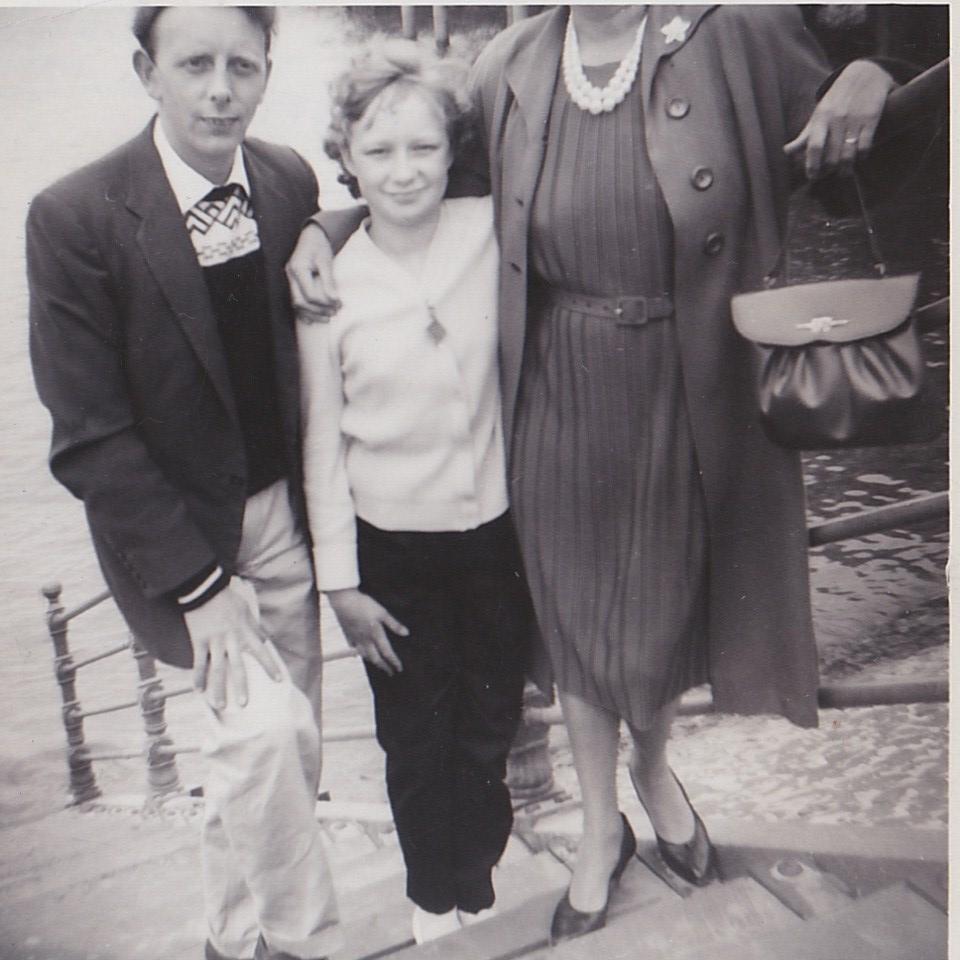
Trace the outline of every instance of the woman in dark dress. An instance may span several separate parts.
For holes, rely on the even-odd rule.
[[[779,252],[790,182],[786,150],[804,155],[808,173],[850,164],[867,150],[892,79],[874,63],[857,61],[843,71],[817,105],[817,89],[829,74],[822,55],[793,7],[597,6],[556,8],[506,30],[486,47],[473,71],[500,238],[500,361],[512,507],[545,647],[564,713],[583,800],[584,831],[571,883],[553,918],[551,940],[563,940],[603,926],[611,887],[636,849],[630,825],[618,810],[615,780],[620,723],[625,720],[635,745],[629,773],[669,865],[692,884],[708,883],[716,874],[716,858],[705,829],[667,763],[666,748],[677,697],[690,687],[710,681],[718,711],[780,714],[802,725],[815,725],[817,674],[809,601],[803,488],[798,457],[769,443],[756,417],[750,353],[731,327],[728,304],[733,293],[757,288]],[[324,262],[314,263],[310,240],[292,264],[295,301],[309,305],[328,301]]]

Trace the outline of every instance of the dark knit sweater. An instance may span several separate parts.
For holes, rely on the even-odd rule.
[[[264,253],[259,249],[246,255],[203,268],[218,326],[244,442],[247,464],[247,494],[255,494],[287,474],[277,391],[267,295]]]

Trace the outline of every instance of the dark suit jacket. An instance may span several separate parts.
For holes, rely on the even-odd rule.
[[[203,275],[152,138],[152,123],[134,140],[45,190],[32,203],[27,222],[27,257],[30,298],[30,347],[38,393],[52,415],[51,470],[83,502],[103,573],[130,628],[162,661],[189,667],[192,657],[188,634],[170,592],[215,560],[232,571],[241,537],[246,485],[243,443],[217,327]],[[277,382],[295,511],[302,516],[297,363],[294,323],[283,269],[305,219],[317,209],[317,184],[311,168],[294,151],[249,139],[243,147],[266,265]]]

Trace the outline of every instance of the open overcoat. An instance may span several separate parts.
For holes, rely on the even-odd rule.
[[[817,662],[810,608],[804,490],[798,454],[774,446],[765,436],[755,411],[753,358],[732,327],[729,305],[732,294],[757,287],[777,256],[785,225],[790,173],[781,147],[802,129],[829,68],[795,8],[775,6],[650,6],[638,78],[630,95],[644,97],[647,149],[671,217],[674,242],[674,301],[686,398],[707,507],[709,539],[709,664],[715,706],[722,712],[782,714],[801,726],[817,724]],[[530,210],[542,164],[551,97],[557,77],[567,13],[559,7],[513,26],[496,37],[481,54],[472,74],[484,132],[501,246],[500,298],[501,368],[506,436],[511,436],[521,370],[527,314]]]

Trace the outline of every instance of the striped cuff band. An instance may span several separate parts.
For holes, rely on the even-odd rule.
[[[227,586],[230,578],[218,564],[195,588],[188,593],[176,599],[181,612],[188,612],[201,606]]]

